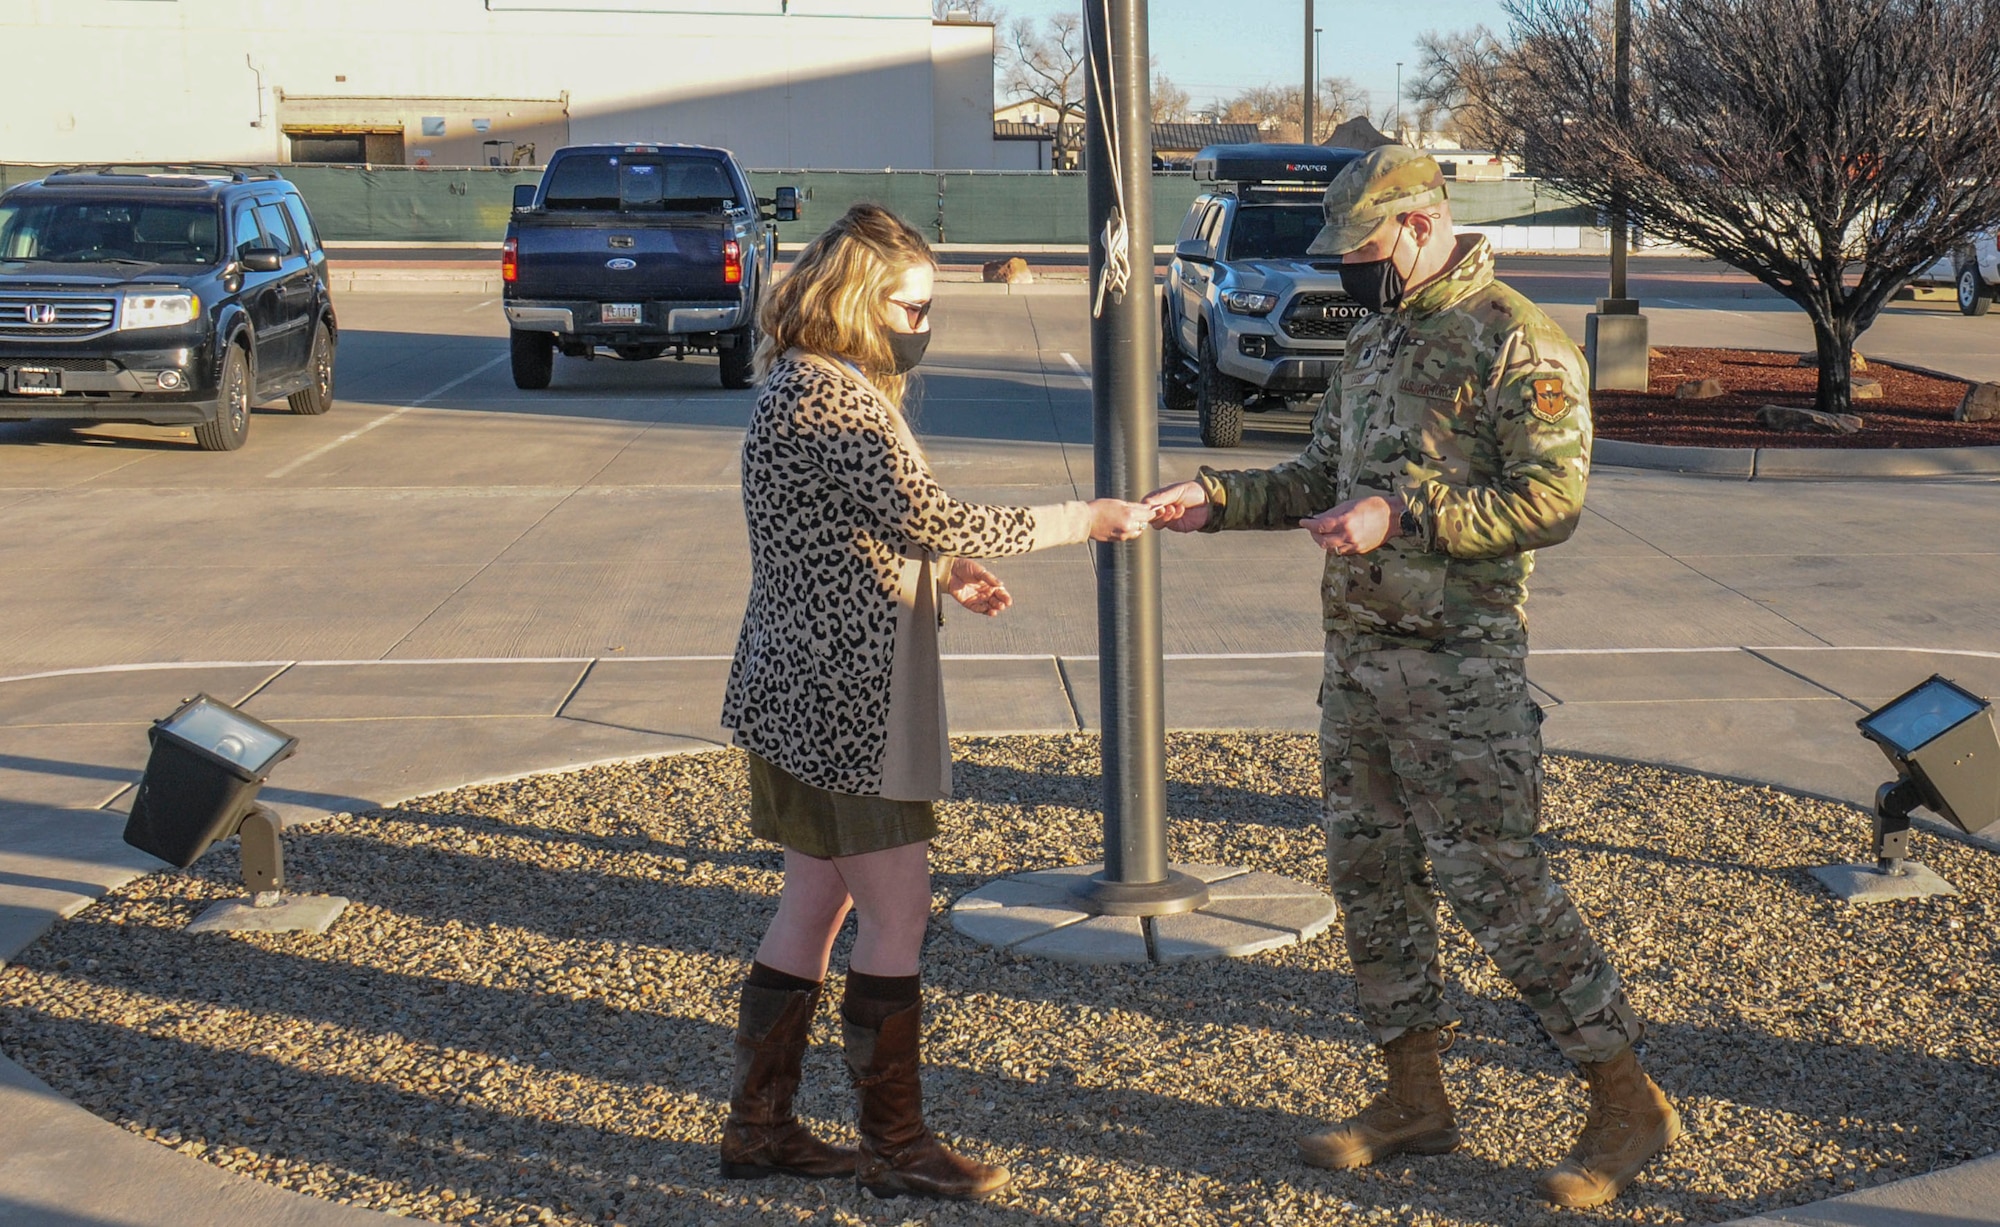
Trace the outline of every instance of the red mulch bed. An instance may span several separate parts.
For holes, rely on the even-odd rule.
[[[1667,347],[1655,349],[1647,393],[1602,391],[1592,395],[1592,415],[1598,437],[1642,443],[1735,448],[1914,448],[2000,445],[2000,421],[1965,423],[1952,420],[1969,386],[1965,381],[1936,377],[1874,360],[1858,375],[1880,381],[1884,396],[1878,400],[1854,402],[1853,411],[1865,419],[1866,429],[1855,435],[1770,431],[1755,425],[1754,414],[1765,404],[1813,407],[1818,373],[1814,367],[1800,365],[1799,354],[1747,350]],[[1727,395],[1709,400],[1677,400],[1672,393],[1684,382],[1709,378],[1719,380]]]

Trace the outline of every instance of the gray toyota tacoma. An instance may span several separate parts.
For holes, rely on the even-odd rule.
[[[1367,312],[1343,291],[1337,258],[1308,257],[1305,252],[1322,225],[1321,200],[1325,186],[1348,163],[1362,156],[1359,150],[1301,145],[1212,145],[1196,156],[1195,178],[1213,185],[1195,200],[1182,224],[1164,287],[1162,310],[1162,402],[1169,411],[1195,410],[1203,444],[1221,449],[1241,443],[1245,413],[1273,410],[1323,394],[1339,364],[1349,329]]]

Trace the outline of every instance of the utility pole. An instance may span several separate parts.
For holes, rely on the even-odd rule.
[[[1316,29],[1315,10],[1315,0],[1304,0],[1304,86],[1302,96],[1302,126],[1301,141],[1305,144],[1315,144],[1316,114],[1316,78],[1315,33]]]
[[[1122,291],[1105,290],[1091,328],[1095,490],[1098,496],[1137,500],[1158,485],[1156,386],[1160,348],[1154,278],[1148,18],[1146,0],[1086,0],[1084,11],[1089,54],[1086,117],[1090,267],[1094,303],[1114,254],[1129,258],[1129,282]],[[1134,542],[1098,544],[1097,551],[1105,868],[1077,887],[1079,905],[1104,915],[1152,916],[1197,910],[1209,900],[1204,882],[1168,867],[1164,756],[1163,639],[1159,535],[1150,531]],[[1129,240],[1124,254],[1107,251],[1106,236],[1120,221]]]
[[[1611,180],[1609,228],[1610,264],[1608,296],[1598,301],[1597,311],[1586,316],[1585,354],[1590,368],[1592,390],[1646,390],[1650,382],[1650,356],[1648,322],[1640,310],[1640,301],[1628,296],[1629,201],[1615,168]],[[1613,87],[1612,107],[1614,124],[1622,133],[1630,126],[1631,49],[1633,26],[1630,0],[1615,0],[1612,49]]]

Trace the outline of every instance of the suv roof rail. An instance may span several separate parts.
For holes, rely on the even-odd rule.
[[[1347,164],[1363,156],[1362,151],[1348,148],[1293,144],[1241,144],[1209,146],[1198,153],[1194,161],[1194,178],[1204,181],[1247,185],[1281,183],[1323,185],[1331,182]]]
[[[130,175],[138,177],[185,177],[190,176],[208,178],[225,175],[233,183],[279,179],[278,173],[259,167],[249,168],[216,163],[107,163],[71,166],[49,173],[47,179],[86,175]]]

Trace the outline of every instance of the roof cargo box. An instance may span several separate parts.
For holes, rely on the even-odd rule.
[[[1362,152],[1354,149],[1294,144],[1211,145],[1197,154],[1194,163],[1194,177],[1198,180],[1222,183],[1291,183],[1323,185],[1332,181],[1347,164],[1362,156]]]

